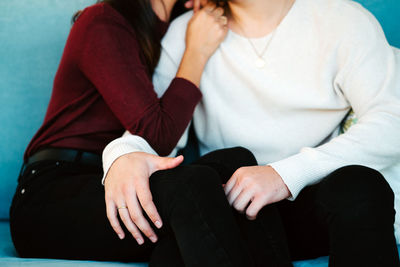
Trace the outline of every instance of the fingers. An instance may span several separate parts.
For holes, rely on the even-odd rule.
[[[194,12],[196,12],[200,10],[201,6],[201,0],[192,0],[193,2],[193,8]]]
[[[217,22],[219,22],[220,25],[225,26],[228,24],[228,20],[226,16],[223,16],[224,12],[224,9],[220,7],[218,7],[213,10],[211,14],[213,15]]]
[[[220,7],[217,7],[213,4],[208,4],[204,9],[206,13],[208,13],[210,15],[215,17],[216,20],[224,14],[224,9]]]
[[[243,188],[237,183],[236,183],[234,187],[232,189],[227,196],[228,201],[231,206],[233,205],[233,203],[237,198],[242,191]]]
[[[218,18],[218,22],[223,26],[226,26],[228,23],[228,18],[226,16],[222,16]]]
[[[255,220],[259,211],[266,205],[261,197],[256,197],[251,203],[249,206],[246,210],[246,215],[249,220]]]
[[[235,209],[241,213],[245,213],[244,212],[249,203],[252,199],[253,197],[253,193],[251,190],[247,189],[248,190],[243,190],[234,201],[232,205]]]
[[[107,201],[106,199],[106,209],[107,217],[113,229],[120,239],[123,239],[125,236],[125,234],[118,220],[117,215],[117,210],[116,205],[111,201]]]
[[[137,189],[137,195],[141,206],[150,219],[157,228],[161,228],[162,226],[162,222],[161,217],[158,212],[152,198],[151,192],[149,187],[148,180],[146,180],[147,183],[142,185],[138,185]]]
[[[217,18],[223,15],[224,13],[224,9],[220,7],[216,8],[214,8],[212,12],[212,16],[213,15]]]
[[[237,176],[238,171],[236,171],[228,181],[225,185],[224,190],[226,195],[229,195],[230,191],[232,190],[236,183],[238,175]]]
[[[212,12],[216,7],[216,5],[214,3],[210,2],[208,3],[207,4],[203,6],[203,9],[207,12]]]
[[[161,165],[162,169],[171,169],[176,167],[182,163],[184,159],[184,158],[181,154],[180,156],[173,158],[163,158]]]
[[[185,5],[185,8],[189,9],[193,8],[193,0],[192,0],[185,2],[184,7]]]
[[[170,169],[174,168],[178,166],[183,162],[184,158],[181,154],[180,156],[174,158],[162,157],[154,156],[153,160],[155,161],[154,165],[156,166],[154,171]]]
[[[208,2],[207,0],[188,0],[190,1],[186,1],[184,5],[187,9],[193,8],[193,11],[196,12],[200,10],[202,6],[203,7],[206,6]]]
[[[195,57],[202,56],[199,58],[208,60],[224,40],[228,31],[228,30],[225,24],[227,20],[223,18],[220,19],[224,12],[222,8],[217,7],[213,4],[209,3],[198,12],[194,14],[189,23],[186,33],[186,51],[193,51],[187,54],[197,55]],[[199,76],[195,74],[195,77],[192,77],[192,81],[195,81],[195,84],[199,83]],[[201,61],[205,64],[204,60]]]
[[[130,232],[136,236],[134,236],[136,239],[137,234],[132,227],[131,223],[135,225],[136,225],[137,229],[138,227],[142,233],[150,239],[153,243],[157,242],[157,237],[149,223],[143,215],[138,199],[136,198],[136,194],[131,194],[131,196],[129,196],[125,195],[125,197],[128,208],[129,213],[128,214],[128,218],[125,213],[122,214],[126,217],[120,219],[122,219]],[[128,227],[129,224],[129,226],[135,232],[131,232],[129,228]],[[120,215],[122,215],[121,211],[123,210],[120,210]],[[124,220],[128,223],[128,225],[126,224]]]
[[[154,169],[154,162],[153,158],[160,158],[153,155],[138,152],[137,154],[126,157],[122,157],[113,164],[113,169],[108,173],[115,172],[113,179],[108,178],[105,184],[105,195],[107,216],[114,230],[122,240],[126,236],[118,219],[118,215],[126,228],[141,246],[144,242],[143,234],[149,238],[153,243],[157,242],[157,237],[147,218],[143,214],[141,205],[143,205],[143,209],[155,225],[159,228],[163,225],[160,217],[153,202],[149,186],[149,177]],[[166,168],[182,163],[183,157],[169,159],[173,162],[165,162]]]
[[[224,188],[227,195],[227,199],[230,205],[234,207],[238,211],[241,213],[244,213],[246,209],[246,216],[251,220],[255,220],[258,213],[265,204],[260,197],[254,197],[255,193],[250,187],[245,188],[243,184],[238,183],[238,180],[234,174],[230,180],[227,183]]]
[[[135,239],[139,245],[142,245],[144,242],[144,240],[140,232],[136,226],[133,222],[130,216],[130,214],[128,208],[120,206],[120,208],[118,208],[119,215],[125,226]]]

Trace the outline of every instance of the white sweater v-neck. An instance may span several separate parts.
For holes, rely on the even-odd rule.
[[[255,65],[257,56],[248,41],[240,35],[230,32],[208,63],[203,74],[200,87],[204,97],[195,112],[193,121],[202,154],[218,149],[242,145],[252,151],[260,164],[269,164],[280,174],[295,199],[304,187],[315,183],[336,169],[347,165],[358,164],[374,168],[382,172],[396,194],[396,210],[400,205],[400,53],[389,45],[379,24],[374,17],[359,4],[348,0],[297,0],[277,29],[273,39],[264,55],[266,66],[259,70]],[[175,20],[171,25],[162,43],[162,55],[153,80],[157,94],[162,95],[175,75],[185,48],[185,29],[193,13],[189,12]],[[114,160],[124,154],[136,151],[155,153],[142,137],[127,134],[113,142],[103,152],[105,174]],[[338,136],[338,126],[352,107],[359,121],[347,133]],[[396,237],[400,242],[400,210],[396,215]],[[184,146],[187,138],[185,133],[177,147]]]

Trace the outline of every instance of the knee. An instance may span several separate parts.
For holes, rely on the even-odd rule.
[[[383,216],[394,216],[394,194],[388,183],[381,173],[373,169],[367,167],[356,165],[351,165],[339,169],[331,174],[321,182],[321,198],[326,205],[332,207],[336,212],[338,216],[342,215],[348,219],[355,219],[358,217],[362,220],[370,219]]]
[[[251,151],[246,148],[239,146],[238,147],[234,147],[226,150],[228,151],[227,155],[230,155],[232,159],[236,164],[236,165],[240,167],[247,166],[253,166],[258,165],[257,161],[254,155]]]
[[[206,192],[208,188],[219,186],[220,188],[221,184],[220,179],[217,172],[208,166],[196,165],[186,165],[184,166],[180,166],[176,168],[168,170],[159,171],[153,174],[150,178],[150,188],[153,195],[161,195],[167,197],[181,195],[189,190],[193,193],[193,190]]]
[[[242,147],[232,147],[234,148],[229,148],[213,151],[203,156],[192,164],[199,165],[208,166],[215,170],[218,173],[222,183],[226,183],[231,177],[236,170],[242,167],[247,166],[252,166],[257,165],[257,161],[253,154],[249,150]]]
[[[206,166],[186,165],[174,169],[158,172],[153,174],[150,179],[150,187],[153,200],[162,217],[166,219],[171,218],[173,209],[184,217],[186,213],[191,215],[193,210],[202,209],[210,209],[219,203],[223,202],[222,199],[226,199],[222,186],[217,173],[211,168]]]
[[[253,166],[258,164],[255,157],[251,151],[243,147],[234,147],[232,148],[227,148],[213,151],[207,154],[202,156],[195,164],[203,164],[216,163],[225,165],[236,170],[238,168],[245,166]]]
[[[350,166],[346,166],[339,169],[334,172],[327,177],[324,182],[325,186],[329,187],[329,191],[338,197],[344,198],[350,201],[360,199],[369,199],[383,204],[392,203],[394,200],[394,195],[392,190],[386,180],[381,173],[371,168],[358,165],[352,165]]]

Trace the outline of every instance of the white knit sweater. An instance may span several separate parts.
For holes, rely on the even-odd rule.
[[[264,57],[267,63],[263,69],[258,69],[254,63],[257,57],[248,40],[230,31],[227,37],[209,61],[202,76],[200,88],[203,93],[203,99],[196,109],[193,121],[200,145],[201,154],[218,149],[241,145],[251,150],[260,164],[269,164],[280,174],[295,199],[303,187],[315,183],[334,170],[345,165],[358,164],[374,168],[382,172],[396,194],[395,209],[400,207],[400,54],[389,45],[379,24],[373,16],[357,3],[347,0],[297,0],[278,28]],[[185,30],[192,13],[188,12],[173,22],[162,43],[162,55],[154,77],[156,92],[161,96],[175,75],[185,48]],[[136,151],[155,153],[145,140],[127,133],[123,137],[112,142],[103,152],[105,174],[114,160],[124,154]],[[343,135],[338,136],[338,126],[352,107],[358,118],[358,123]],[[260,51],[270,36],[252,40]],[[400,242],[400,210],[396,215],[396,237]],[[187,137],[185,133],[177,147],[185,145]]]

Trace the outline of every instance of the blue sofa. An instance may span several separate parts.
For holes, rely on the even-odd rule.
[[[51,93],[52,83],[70,27],[72,14],[76,11],[95,2],[94,0],[1,0],[0,5],[0,119],[1,127],[0,140],[0,266],[91,266],[148,266],[144,263],[129,263],[107,262],[55,260],[45,259],[26,259],[18,258],[12,243],[9,231],[8,214],[11,199],[15,189],[18,174],[22,161],[23,152],[31,138],[42,122]],[[394,46],[400,47],[400,0],[358,0],[377,16],[383,27],[389,41]],[[306,261],[296,262],[295,267],[324,267],[328,266],[327,256],[322,258]]]

